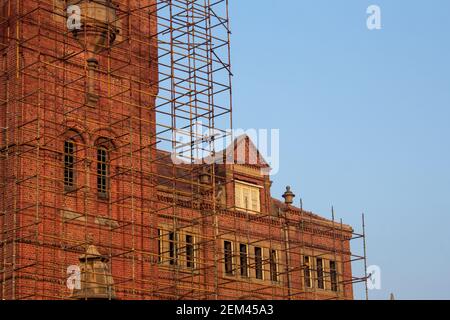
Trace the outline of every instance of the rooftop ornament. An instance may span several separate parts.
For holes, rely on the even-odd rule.
[[[294,204],[293,203],[293,201],[295,197],[295,194],[291,191],[291,187],[287,185],[286,190],[282,197],[285,199],[285,203],[288,205]]]

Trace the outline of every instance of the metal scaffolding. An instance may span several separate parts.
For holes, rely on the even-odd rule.
[[[95,0],[89,5],[108,9],[102,17],[101,46],[89,47],[92,29],[85,27],[95,19],[82,11],[83,28],[78,33],[67,29],[67,5],[81,5],[85,1],[29,0],[2,0],[0,4],[0,50],[1,56],[0,87],[0,185],[1,191],[0,299],[90,299],[90,291],[81,289],[77,295],[67,286],[68,266],[81,265],[95,277],[82,283],[98,293],[106,280],[108,288],[101,297],[112,299],[352,299],[354,284],[366,281],[367,275],[359,277],[352,274],[352,264],[366,261],[366,253],[354,254],[350,249],[350,241],[365,240],[365,231],[357,233],[343,223],[324,219],[304,210],[270,199],[266,212],[254,213],[237,209],[232,196],[235,180],[233,164],[207,163],[198,159],[216,159],[222,150],[216,150],[218,141],[229,139],[232,126],[232,99],[228,0]],[[336,270],[316,263],[322,260],[337,263]],[[260,264],[262,279],[254,279]],[[224,240],[232,243],[231,251],[224,247]],[[229,273],[223,271],[230,260],[232,269]],[[261,248],[261,257],[257,257],[254,248]],[[197,130],[199,124],[209,135]]]

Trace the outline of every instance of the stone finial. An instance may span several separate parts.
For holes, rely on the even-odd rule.
[[[295,198],[295,194],[291,191],[291,187],[287,185],[286,190],[282,197],[285,199],[285,203],[288,205],[294,204],[293,203],[293,199]]]

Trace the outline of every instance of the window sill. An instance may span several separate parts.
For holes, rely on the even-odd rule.
[[[64,193],[66,194],[75,192],[78,189],[74,186],[64,186]]]
[[[109,199],[109,197],[107,193],[99,193],[98,192],[97,197],[99,200],[108,201]]]
[[[231,278],[235,278],[237,276],[233,273],[223,273],[223,277]]]
[[[242,208],[235,207],[235,210],[242,213],[246,213],[256,215],[263,213],[260,211],[255,211],[249,210]]]

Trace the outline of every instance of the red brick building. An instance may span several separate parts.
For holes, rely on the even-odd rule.
[[[228,56],[229,40],[227,11],[196,2],[132,0],[112,1],[2,0],[0,4],[0,121],[1,133],[0,156],[0,215],[1,235],[0,258],[0,299],[353,299],[350,241],[354,233],[351,227],[328,220],[293,206],[288,191],[284,202],[272,198],[270,177],[261,172],[267,165],[251,141],[243,136],[222,153],[210,150],[215,162],[211,164],[175,163],[165,147],[177,145],[172,132],[181,129],[189,131],[194,121],[201,120],[219,132],[230,125],[231,107],[221,96],[231,94],[231,85],[217,80],[221,71],[231,75],[230,66],[220,55]],[[73,266],[79,266],[81,273],[74,291],[66,284]],[[248,161],[241,163],[219,161],[236,154],[238,149],[244,151]],[[192,146],[202,148],[194,136],[191,132]],[[225,32],[214,32],[223,27]]]

